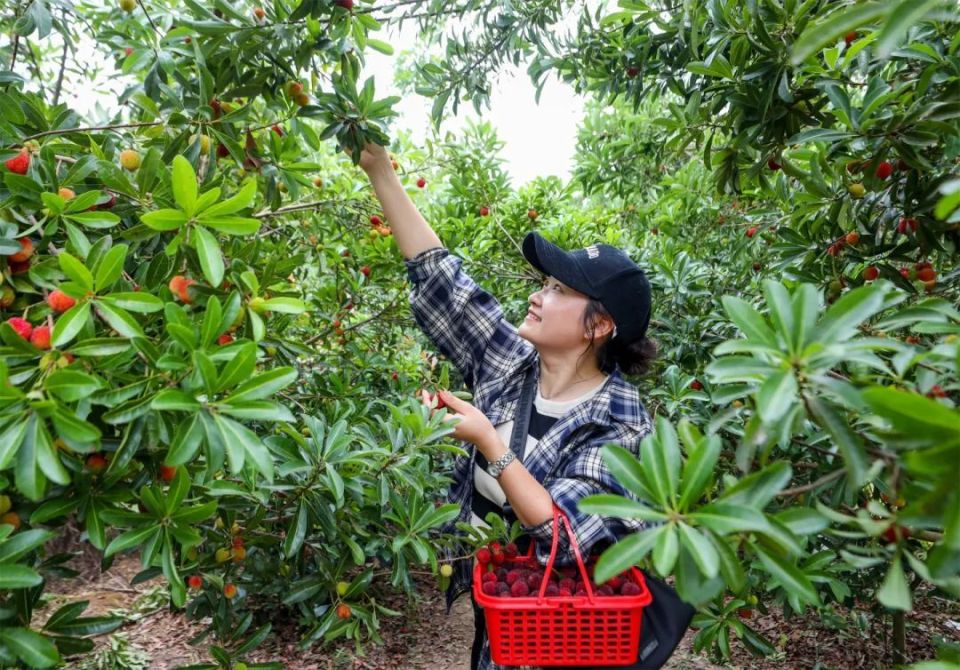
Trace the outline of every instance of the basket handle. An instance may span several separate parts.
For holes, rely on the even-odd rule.
[[[553,507],[554,524],[551,551],[538,595],[538,605],[542,604],[545,597],[545,592],[558,550],[560,521],[562,521],[575,556],[579,570],[583,579],[584,587],[587,593],[588,601],[593,605],[595,595],[591,586],[584,562],[581,555],[577,541],[567,516],[555,503]]]

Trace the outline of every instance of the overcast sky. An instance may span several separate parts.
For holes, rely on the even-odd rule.
[[[499,75],[491,96],[491,108],[480,115],[497,129],[499,137],[505,144],[501,154],[516,189],[538,176],[556,175],[565,181],[569,178],[576,141],[576,127],[582,116],[584,101],[551,73],[544,87],[538,106],[535,102],[535,88],[526,73],[524,63],[518,68],[507,64]],[[112,113],[120,82],[114,78],[113,58],[103,61],[98,54],[103,82],[97,85],[86,84],[78,89],[65,91],[67,102],[87,116],[98,104]],[[413,142],[422,142],[429,131],[432,100],[415,94],[404,99],[395,107],[399,116],[393,120],[394,127],[409,129]],[[396,58],[368,49],[366,53],[367,65],[361,75],[361,82],[373,74],[377,85],[376,98],[401,94],[394,84],[393,74]],[[372,35],[389,42],[397,53],[416,47],[417,27],[414,21],[406,21],[401,32],[393,25]],[[470,102],[460,104],[456,118],[451,114],[452,105],[447,106],[441,132],[456,131],[463,127],[467,119],[478,117]],[[576,25],[576,14],[571,12],[565,22],[568,29]]]

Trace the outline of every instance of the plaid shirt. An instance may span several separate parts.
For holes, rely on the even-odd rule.
[[[413,313],[419,326],[444,355],[456,366],[474,396],[473,402],[495,426],[515,418],[523,380],[531,365],[539,381],[539,354],[531,343],[519,336],[515,327],[505,319],[500,303],[461,269],[462,260],[441,246],[423,251],[405,264],[412,284],[410,299]],[[523,466],[547,489],[556,505],[568,516],[584,558],[597,543],[612,543],[645,527],[644,522],[584,514],[577,507],[581,498],[598,493],[611,493],[635,498],[611,476],[601,457],[602,446],[613,442],[639,455],[639,443],[652,429],[652,422],[641,402],[636,388],[622,378],[617,368],[597,394],[559,419],[523,459]],[[456,522],[469,523],[474,485],[472,477],[476,447],[463,443],[469,455],[456,458],[448,498],[462,507],[459,517],[442,528],[443,533],[459,534]],[[471,588],[472,561],[457,560],[447,595],[447,613],[456,599]],[[537,558],[544,566],[548,562],[553,534],[553,519],[536,526],[523,526],[524,532],[534,539]],[[576,562],[565,533],[561,530],[556,565],[569,565]],[[479,670],[493,670],[503,667],[491,662],[486,642]],[[508,502],[504,514],[513,514]]]

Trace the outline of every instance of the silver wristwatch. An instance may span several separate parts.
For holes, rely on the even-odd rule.
[[[488,474],[494,478],[497,479],[506,467],[516,458],[516,454],[508,448],[505,454],[494,462],[489,464],[487,468]]]

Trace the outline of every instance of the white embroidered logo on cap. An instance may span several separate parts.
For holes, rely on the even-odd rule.
[[[585,248],[588,254],[588,258],[593,259],[599,257],[599,250],[596,245],[591,245]]]

